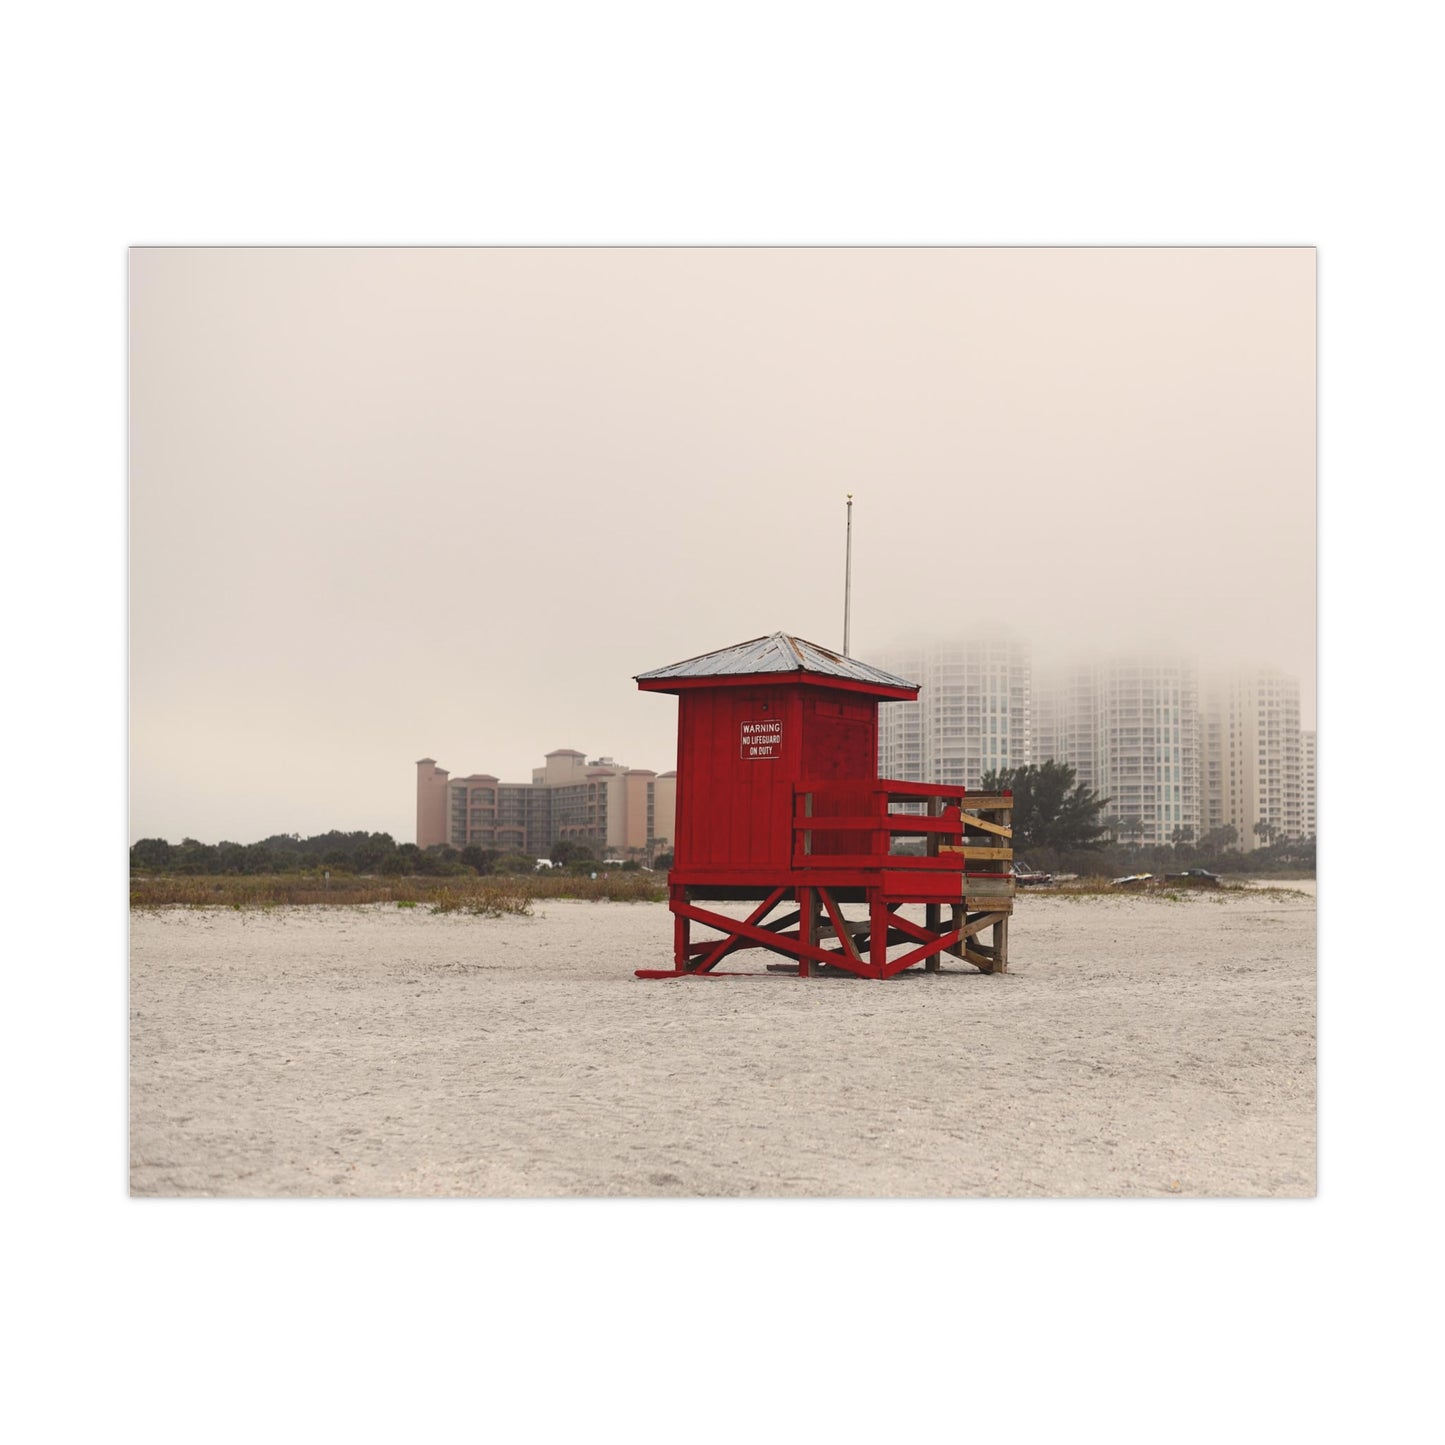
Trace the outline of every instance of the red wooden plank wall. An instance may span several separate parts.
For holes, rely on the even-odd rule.
[[[858,781],[859,790],[817,801],[818,814],[855,815],[872,807],[871,790],[877,779],[877,700],[806,684],[686,690],[679,697],[678,811],[676,868],[768,866],[791,871],[794,784],[801,779]],[[748,757],[743,725],[781,722],[775,756]],[[861,836],[814,831],[813,852],[859,853]]]

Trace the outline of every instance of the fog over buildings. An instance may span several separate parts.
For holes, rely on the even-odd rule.
[[[238,839],[356,827],[415,836],[417,759],[524,784],[543,755],[574,748],[664,774],[675,765],[675,707],[633,685],[634,673],[780,629],[837,647],[842,640],[843,493],[854,492],[853,653],[887,667],[890,651],[1005,635],[1027,645],[1035,682],[1123,656],[1191,659],[1202,750],[1210,727],[1243,730],[1248,701],[1208,680],[1271,668],[1297,684],[1298,776],[1313,758],[1315,622],[1315,257],[1310,249],[138,249],[131,260],[131,835]],[[1210,777],[1198,754],[1153,806],[1208,809],[1263,807],[1247,778]],[[938,768],[965,767],[973,745],[962,734]],[[996,730],[976,735],[978,754],[1004,761]],[[1184,710],[1182,676],[1153,711]]]
[[[1004,633],[966,635],[883,652],[880,663],[922,684],[916,701],[884,703],[880,710],[879,765],[882,776],[980,787],[988,774],[1048,761],[1064,764],[1107,805],[1101,815],[1113,838],[1151,846],[1212,838],[1225,847],[1254,848],[1267,841],[1315,837],[1315,731],[1301,729],[1299,680],[1270,667],[1203,667],[1191,656],[1158,652],[1090,655],[1085,649],[1065,667],[1035,669],[1028,643]]]

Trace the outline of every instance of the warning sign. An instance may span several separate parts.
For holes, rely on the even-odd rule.
[[[740,756],[744,759],[766,759],[779,757],[781,752],[782,719],[760,721],[742,721],[741,726],[741,747]]]

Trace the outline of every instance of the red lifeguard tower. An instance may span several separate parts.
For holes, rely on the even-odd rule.
[[[800,977],[834,970],[882,980],[919,965],[936,972],[946,951],[990,974],[1007,970],[1007,921],[1012,910],[1011,794],[968,795],[965,788],[878,779],[878,707],[883,701],[916,699],[919,685],[791,635],[776,633],[636,676],[640,690],[679,696],[676,826],[669,894],[674,921],[674,969],[636,971],[641,979],[714,974],[725,957],[758,946],[791,959]],[[758,905],[743,919],[698,906],[704,901],[753,901]],[[893,840],[911,835],[927,840],[923,855],[892,852]],[[848,918],[844,906],[866,903],[867,918]],[[923,905],[923,924],[902,914],[907,905]],[[694,924],[717,935],[693,941]]]

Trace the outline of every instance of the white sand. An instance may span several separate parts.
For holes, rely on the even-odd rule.
[[[664,906],[545,902],[533,919],[481,920],[398,908],[166,911],[132,916],[132,1191],[139,1195],[833,1196],[1162,1195],[1310,1196],[1315,1190],[1315,925],[1313,884],[1291,884],[1308,896],[1204,895],[1187,901],[1021,898],[1011,933],[1011,974],[988,978],[953,960],[942,975],[909,974],[888,982],[781,978],[638,982],[634,967],[670,967],[671,920]],[[751,950],[738,965],[760,970],[772,956]]]

